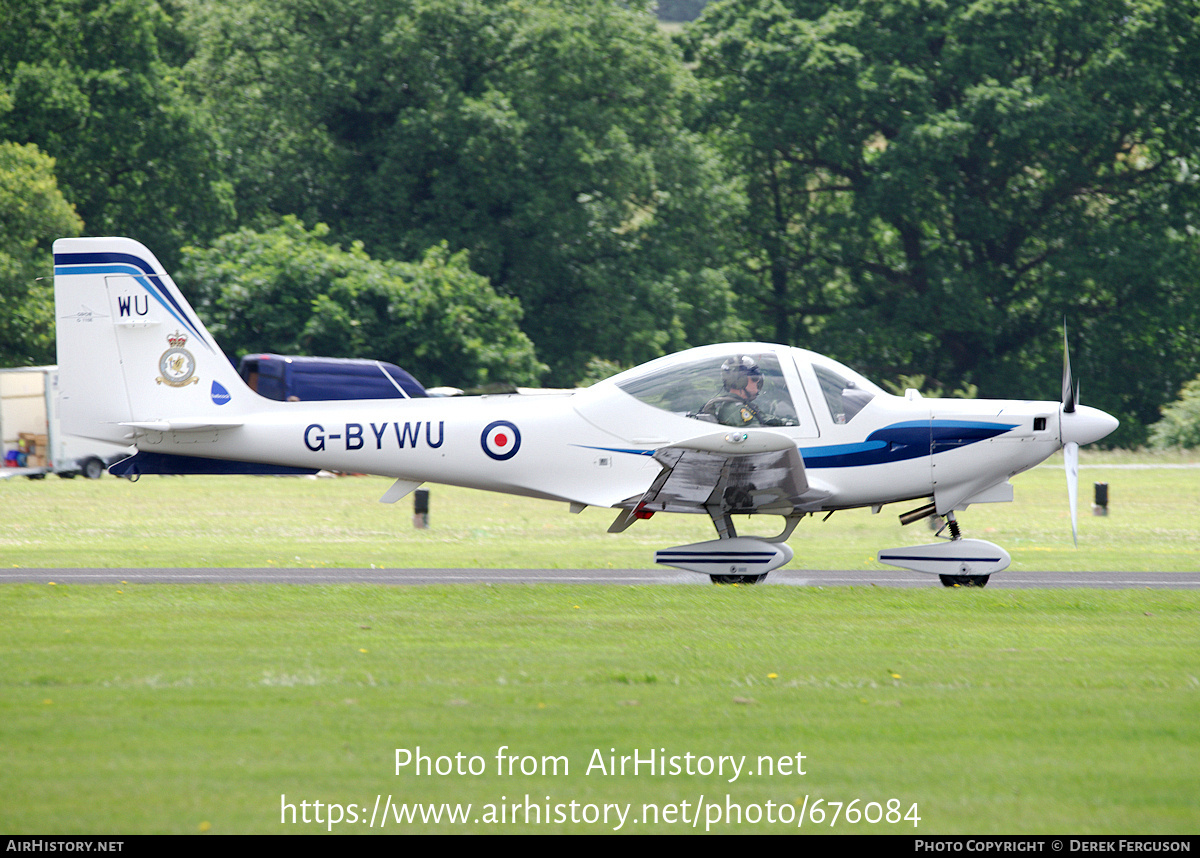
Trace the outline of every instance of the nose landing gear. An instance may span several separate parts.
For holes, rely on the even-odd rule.
[[[946,525],[937,534],[948,528],[951,537],[935,543],[880,551],[876,557],[882,563],[925,573],[936,574],[945,587],[985,587],[991,574],[1007,568],[1011,561],[1007,552],[999,546],[983,540],[963,539],[952,510],[945,515]]]

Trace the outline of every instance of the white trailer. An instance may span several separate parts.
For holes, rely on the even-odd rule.
[[[3,450],[0,460],[0,478],[22,475],[34,478],[56,473],[63,477],[73,477],[80,474],[92,479],[99,478],[109,464],[132,455],[133,448],[65,434],[60,431],[57,408],[58,366],[0,368],[0,440]]]

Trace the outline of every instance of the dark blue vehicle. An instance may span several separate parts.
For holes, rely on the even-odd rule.
[[[318,401],[425,397],[427,392],[412,375],[394,364],[373,360],[318,357],[284,356],[268,353],[244,355],[239,364],[239,373],[250,388],[267,398],[279,401]]]

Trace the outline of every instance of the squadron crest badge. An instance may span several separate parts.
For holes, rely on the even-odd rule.
[[[198,383],[199,379],[194,376],[196,365],[194,355],[184,347],[187,341],[187,336],[178,331],[166,337],[170,347],[159,358],[159,368],[161,375],[155,379],[159,383],[174,387],[181,387],[193,383]]]

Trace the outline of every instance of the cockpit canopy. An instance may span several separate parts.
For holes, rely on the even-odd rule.
[[[749,354],[743,352],[701,357],[685,363],[666,366],[620,383],[619,387],[647,404],[679,414],[711,422],[720,422],[717,416],[721,400],[732,400],[737,397],[729,388],[730,365],[739,366],[748,358],[758,370],[761,386],[751,404],[759,410],[784,419],[796,420],[796,412],[776,354],[772,352]]]
[[[803,349],[758,344],[702,347],[658,360],[617,376],[612,380],[620,389],[651,406],[702,421],[734,425],[796,426],[802,422],[801,416],[809,412],[808,403],[823,402],[834,425],[849,423],[881,390],[848,368]],[[751,388],[737,389],[739,376],[735,367],[751,367],[762,382]]]
[[[849,423],[875,397],[877,389],[872,385],[861,385],[856,375],[849,378],[845,377],[833,368],[813,363],[812,369],[817,378],[823,396],[835,424]]]

